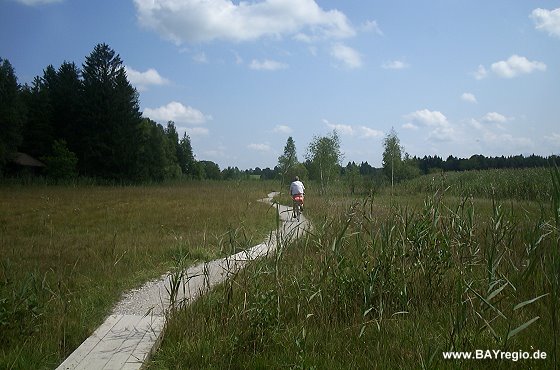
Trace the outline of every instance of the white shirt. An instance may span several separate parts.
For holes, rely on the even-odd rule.
[[[295,181],[291,183],[290,188],[290,192],[292,196],[298,194],[303,194],[305,190],[305,188],[302,182],[300,181]]]

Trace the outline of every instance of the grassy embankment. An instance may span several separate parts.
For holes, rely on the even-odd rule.
[[[172,185],[127,187],[2,185],[0,189],[0,368],[29,369],[54,368],[100,324],[122,292],[173,269],[178,264],[213,259],[260,243],[274,226],[275,215],[272,209],[256,200],[265,196],[275,184],[254,181],[245,183],[225,182],[196,182]]]
[[[289,245],[282,245],[275,258],[254,263],[233,278],[171,318],[162,347],[149,365],[151,369],[199,368],[489,368],[553,368],[558,363],[560,331],[558,323],[560,266],[558,206],[560,202],[559,184],[554,191],[549,171],[532,172],[531,191],[538,191],[532,198],[518,195],[528,193],[522,181],[516,186],[502,187],[499,177],[511,174],[507,171],[447,174],[446,178],[455,177],[462,188],[428,177],[414,181],[425,184],[412,191],[409,183],[398,187],[392,198],[388,189],[372,197],[353,198],[333,191],[326,196],[317,195],[312,184],[307,184],[306,216],[314,223],[314,231],[307,237]],[[443,360],[442,351],[473,351],[478,349],[511,351],[546,352],[547,360]],[[472,189],[493,189],[489,193]],[[550,197],[557,200],[553,208]]]

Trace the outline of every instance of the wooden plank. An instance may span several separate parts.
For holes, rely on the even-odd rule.
[[[57,370],[62,370],[75,369],[84,359],[99,343],[119,321],[123,317],[120,315],[110,315],[101,326],[98,327],[91,336],[86,339],[70,356],[55,369]]]
[[[143,316],[131,315],[121,315],[121,318],[118,323],[114,326],[110,330],[97,345],[83,360],[74,370],[82,370],[103,369],[105,366],[111,359],[114,354],[118,353],[122,346],[122,345],[129,336],[134,335],[134,328]]]

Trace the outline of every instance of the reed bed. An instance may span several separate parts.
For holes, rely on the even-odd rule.
[[[306,211],[314,225],[313,231],[297,242],[281,245],[275,258],[255,262],[217,289],[171,317],[162,346],[149,365],[149,369],[204,368],[288,368],[292,369],[355,368],[555,368],[559,362],[558,285],[560,278],[560,226],[559,222],[560,180],[556,170],[552,198],[546,203],[507,201],[500,197],[485,199],[455,196],[439,190],[419,196],[370,196],[359,199],[336,195],[320,196],[308,185]],[[546,360],[445,360],[443,351],[473,351],[478,350],[546,352]]]

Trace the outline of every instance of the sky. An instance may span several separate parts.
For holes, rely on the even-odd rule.
[[[21,84],[30,83],[50,64],[57,68],[66,60],[80,67],[97,44],[106,43],[121,56],[130,82],[137,88],[142,115],[163,124],[173,120],[180,134],[188,133],[196,159],[215,161],[222,169],[230,166],[242,169],[275,167],[289,136],[295,141],[298,159],[303,162],[312,139],[338,132],[344,165],[350,161],[382,167],[383,140],[393,128],[406,152],[412,156],[437,155],[445,159],[450,155],[466,159],[475,154],[491,156],[560,154],[560,1],[520,0],[427,0],[423,1],[383,0],[247,0],[0,0],[0,57],[10,61]]]

